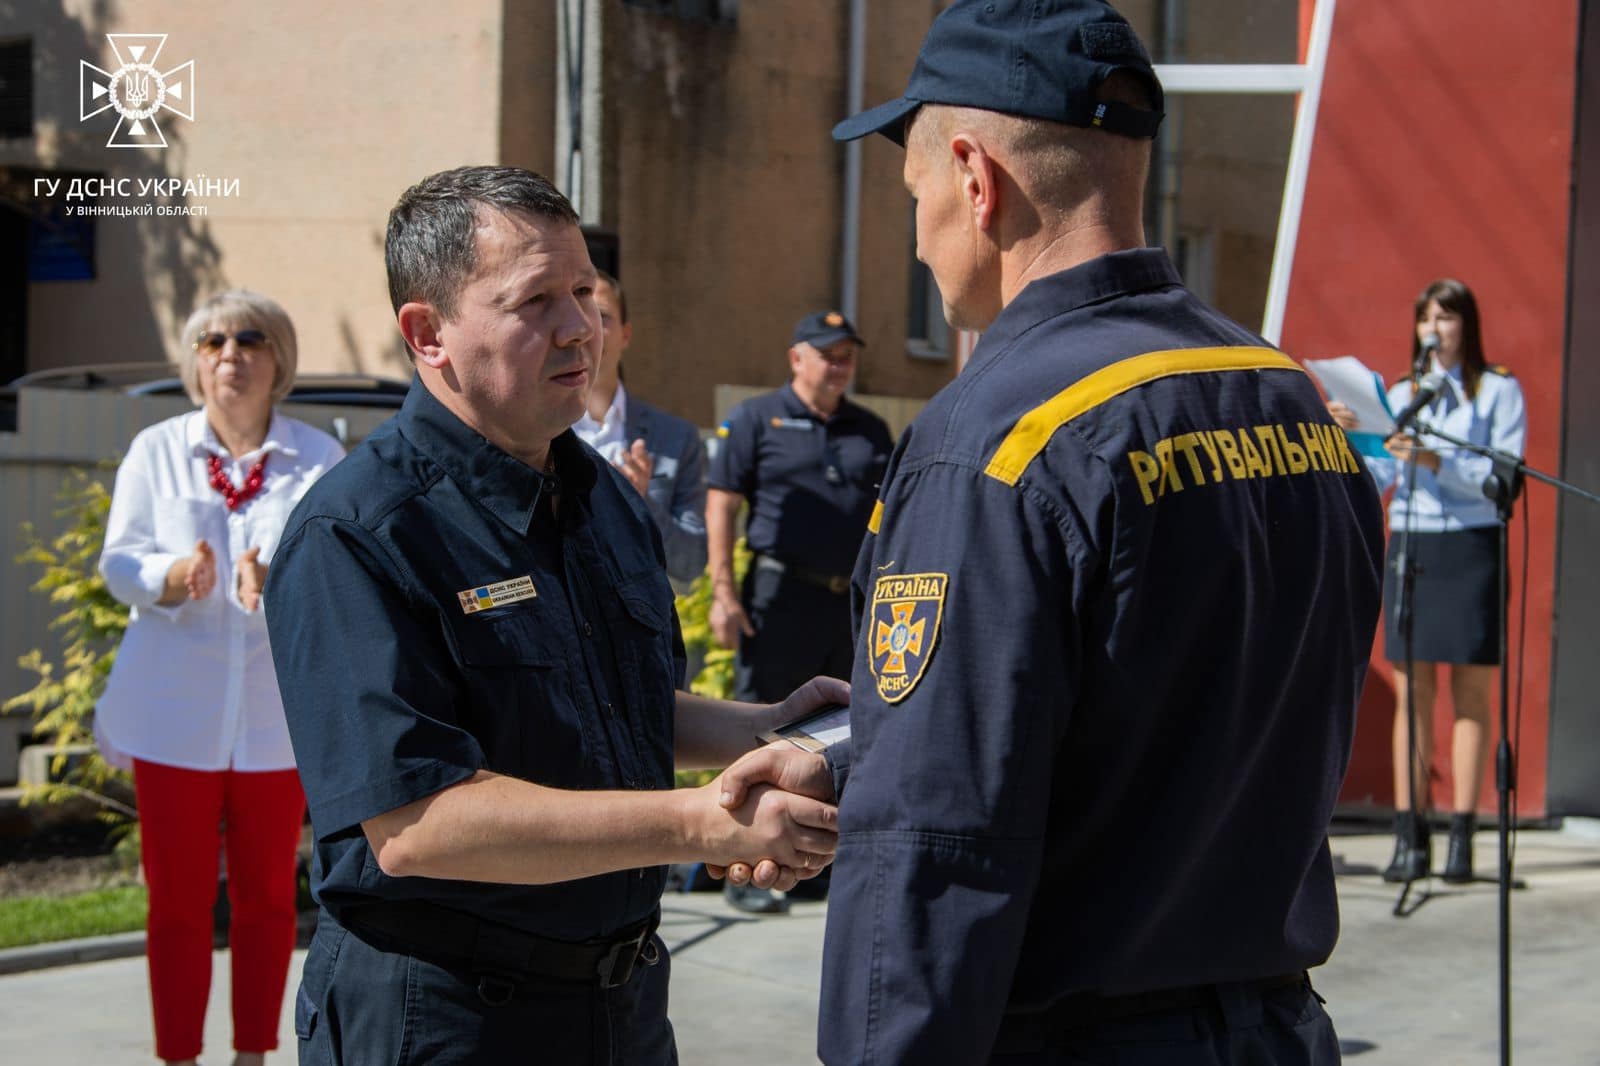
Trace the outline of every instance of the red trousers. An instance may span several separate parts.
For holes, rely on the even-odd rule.
[[[262,1053],[278,1047],[278,1024],[296,932],[296,852],[306,802],[295,770],[265,772],[194,771],[136,759],[134,773],[140,820],[142,862],[148,889],[147,949],[157,1057],[170,1062],[199,1056],[211,978],[214,906],[217,894],[219,851],[225,846],[231,916],[230,937],[234,1049]]]

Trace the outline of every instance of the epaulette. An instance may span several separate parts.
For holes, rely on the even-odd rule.
[[[1503,365],[1495,364],[1485,366],[1484,371],[1487,373],[1503,377],[1512,377],[1514,376],[1510,370]]]

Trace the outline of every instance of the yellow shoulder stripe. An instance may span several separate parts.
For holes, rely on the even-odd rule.
[[[867,525],[868,531],[872,534],[877,535],[880,529],[884,508],[882,501],[878,499],[875,503]]]
[[[1280,369],[1303,372],[1301,367],[1286,355],[1273,349],[1258,347],[1223,347],[1158,351],[1130,357],[1111,364],[1073,384],[1023,416],[1012,429],[985,468],[985,474],[1013,487],[1026,469],[1063,425],[1122,393],[1159,378],[1181,374],[1245,370]]]

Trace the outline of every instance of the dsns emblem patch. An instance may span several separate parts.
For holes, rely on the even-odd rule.
[[[921,679],[936,645],[949,576],[942,573],[879,576],[874,587],[868,639],[871,667],[880,697],[890,704],[900,702],[911,693]]]

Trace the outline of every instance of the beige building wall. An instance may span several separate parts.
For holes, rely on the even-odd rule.
[[[381,5],[302,0],[229,0],[201,5],[188,0],[43,0],[0,6],[0,36],[26,34],[34,38],[36,141],[0,143],[0,165],[101,172],[110,177],[198,177],[240,181],[239,197],[189,199],[208,208],[205,217],[98,218],[96,281],[30,284],[28,369],[101,361],[140,361],[170,356],[177,327],[197,300],[224,286],[244,285],[267,293],[288,308],[299,331],[302,370],[409,374],[385,289],[382,249],[386,213],[402,189],[427,173],[465,163],[511,160],[548,167],[553,137],[553,7],[542,1],[504,5],[498,0],[387,0]],[[160,114],[169,149],[108,149],[114,112],[78,122],[78,63],[82,58],[110,71],[117,67],[105,33],[168,33],[156,66],[164,72],[191,58],[195,61],[195,120]]]
[[[786,353],[794,323],[802,314],[839,305],[845,150],[830,139],[831,126],[846,115],[848,4],[839,0],[799,3],[743,2],[735,25],[696,23],[613,2],[607,4],[607,113],[617,187],[604,198],[615,212],[602,221],[617,231],[635,338],[626,365],[630,389],[703,425],[711,421],[715,383],[775,386],[788,379]],[[869,345],[856,382],[862,392],[926,397],[951,378],[954,363],[912,361],[904,351],[912,207],[900,179],[901,152],[887,143],[867,145],[864,154],[859,327]],[[866,92],[869,105],[899,93],[940,0],[877,0],[869,5]]]
[[[506,161],[556,176],[556,0],[389,0],[381,5],[302,0],[195,4],[190,0],[46,0],[0,6],[0,35],[31,34],[35,46],[37,136],[33,142],[0,142],[0,165],[103,172],[112,177],[200,176],[241,182],[239,198],[203,200],[206,217],[98,218],[97,281],[31,284],[28,367],[159,358],[171,352],[174,328],[201,296],[225,285],[252,285],[282,301],[301,330],[302,368],[405,374],[408,368],[387,304],[381,254],[385,214],[398,193],[423,174],[467,162]],[[849,0],[743,0],[733,24],[699,23],[605,0],[600,107],[604,150],[600,224],[617,232],[636,336],[628,362],[630,388],[704,426],[712,421],[714,384],[774,386],[786,379],[785,349],[798,316],[840,303],[845,150],[828,133],[846,111]],[[1215,301],[1250,325],[1259,323],[1293,102],[1231,98],[1184,101],[1181,134],[1171,146],[1182,170],[1175,205],[1181,233],[1207,239]],[[927,397],[950,379],[956,363],[913,358],[906,340],[912,245],[911,202],[901,183],[902,151],[876,136],[863,142],[858,324],[869,345],[857,382],[862,393]],[[77,122],[79,59],[113,68],[106,32],[167,32],[160,67],[196,60],[196,121],[160,117],[173,147],[160,151],[104,148],[113,115]],[[1292,61],[1298,5],[1278,0],[1128,0],[1126,12],[1159,53],[1166,17],[1181,8],[1181,59]],[[864,101],[872,105],[901,92],[925,31],[945,0],[869,0]]]

